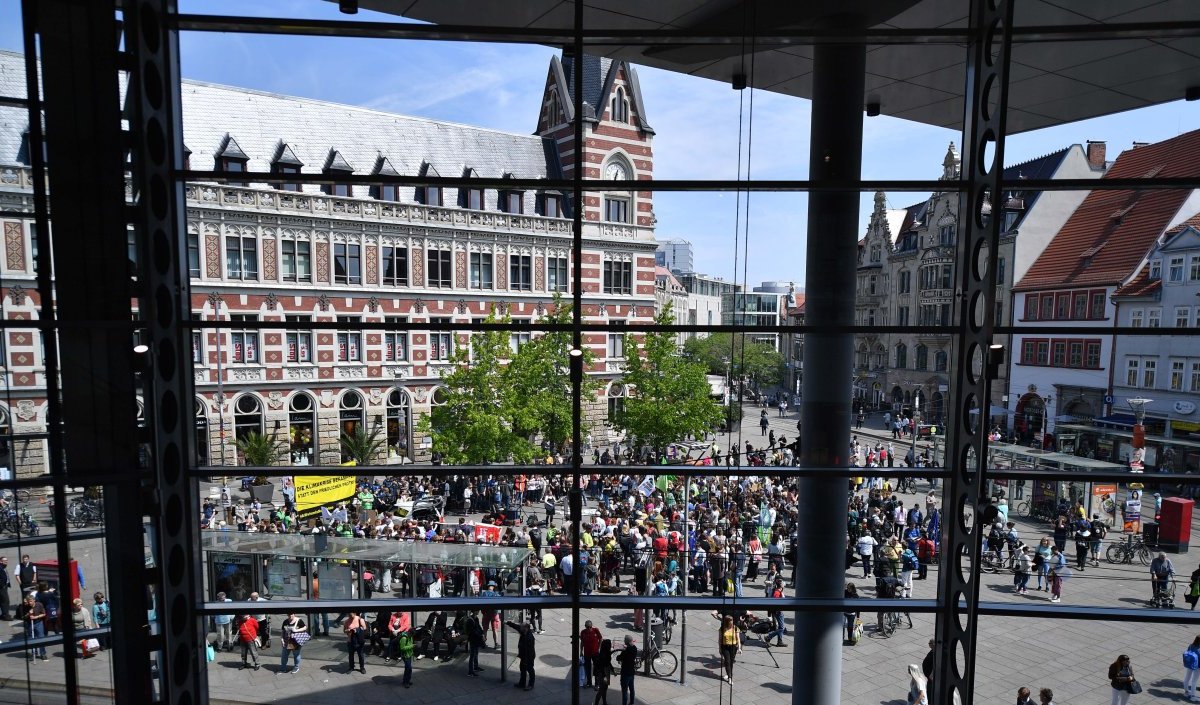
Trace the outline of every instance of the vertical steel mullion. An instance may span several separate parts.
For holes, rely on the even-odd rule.
[[[151,363],[143,374],[146,381],[145,405],[153,456],[153,473],[157,491],[155,506],[149,509],[156,525],[160,561],[154,566],[153,579],[160,587],[158,601],[159,626],[163,637],[163,701],[175,704],[206,702],[208,696],[204,620],[193,609],[202,602],[202,572],[194,568],[201,562],[198,526],[187,519],[198,512],[197,483],[189,478],[185,468],[194,461],[193,404],[194,395],[189,333],[185,324],[191,316],[190,291],[184,235],[186,231],[183,186],[172,174],[183,164],[183,150],[178,33],[169,19],[177,13],[177,0],[141,0],[137,12],[127,12],[126,46],[134,58],[127,99],[134,169],[135,214],[138,220],[140,304],[146,328]]]
[[[950,419],[945,465],[951,470],[945,486],[943,532],[938,592],[940,605],[937,619],[933,703],[973,703],[980,590],[980,557],[984,530],[983,510],[987,507],[986,476],[987,441],[984,411],[990,403],[988,350],[993,341],[997,270],[1002,219],[1004,149],[1013,0],[973,0],[967,51],[966,100],[962,141],[961,174],[968,187],[959,195],[956,267],[958,308],[951,397],[953,405],[945,411]],[[987,253],[987,265],[980,272],[977,261],[982,249]],[[990,196],[991,215],[985,222],[982,209]],[[964,513],[975,517],[970,528],[963,526]],[[960,647],[964,662],[958,663]],[[980,411],[972,416],[971,407]]]
[[[570,523],[572,528],[571,553],[572,557],[571,602],[571,645],[570,688],[572,705],[580,705],[580,689],[577,684],[581,645],[577,635],[581,632],[579,595],[581,586],[580,541],[582,495],[579,485],[582,464],[581,439],[583,374],[582,337],[583,308],[582,259],[584,212],[583,183],[584,179],[583,98],[583,70],[584,56],[583,27],[584,16],[582,0],[574,0],[573,39],[574,60],[572,64],[574,89],[572,97],[573,106],[573,215],[573,263],[572,352],[580,351],[570,356],[570,378],[572,394],[572,445],[569,496]]]

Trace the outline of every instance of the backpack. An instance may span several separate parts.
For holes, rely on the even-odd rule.
[[[1091,530],[1095,539],[1102,539],[1106,537],[1107,533],[1107,526],[1103,521],[1098,520],[1091,522]]]
[[[1200,668],[1200,652],[1189,648],[1183,652],[1182,659],[1184,668],[1190,670],[1195,670]]]
[[[903,570],[916,570],[919,568],[916,556],[907,552],[902,554],[903,566]]]

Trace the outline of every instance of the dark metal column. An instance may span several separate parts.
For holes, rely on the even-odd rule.
[[[204,619],[195,613],[202,601],[200,533],[194,518],[199,509],[197,484],[185,471],[193,461],[193,373],[190,354],[190,330],[185,326],[191,315],[185,232],[183,184],[175,181],[173,171],[184,167],[178,39],[170,19],[177,11],[176,0],[141,0],[132,8],[127,1],[125,44],[132,57],[127,103],[133,171],[132,190],[141,264],[139,272],[139,300],[149,348],[149,365],[145,375],[145,408],[153,460],[154,504],[146,509],[155,530],[157,564],[148,577],[160,587],[155,600],[162,645],[163,702],[180,704],[205,702],[208,695]]]
[[[865,59],[865,45],[815,45],[810,158],[810,178],[816,185],[823,181],[855,182],[860,179]],[[806,290],[806,323],[813,326],[849,326],[853,324],[859,224],[859,191],[815,191],[809,194]],[[802,462],[804,466],[837,467],[846,465],[850,438],[850,413],[853,337],[850,333],[807,333],[805,345],[806,367],[819,373],[804,375],[802,407]],[[796,705],[837,705],[840,701],[843,619],[841,613],[797,612],[791,701]],[[800,522],[797,546],[804,546],[805,565],[843,566],[848,483],[844,477],[801,479],[799,487]],[[796,597],[841,598],[844,589],[842,570],[804,570],[796,586]]]
[[[956,269],[956,326],[947,432],[946,467],[952,471],[945,485],[943,532],[938,583],[940,604],[936,629],[937,642],[931,702],[941,705],[972,703],[980,589],[978,563],[986,521],[981,512],[988,504],[986,485],[986,410],[990,404],[986,362],[993,335],[997,272],[995,264],[1000,242],[1005,123],[1013,0],[972,0],[968,49],[961,175],[966,187],[959,197]],[[972,530],[964,525],[963,515],[973,515]]]
[[[53,480],[78,485],[103,484],[105,496],[105,554],[109,592],[116,612],[128,617],[112,620],[113,689],[122,699],[149,702],[152,692],[146,623],[146,588],[135,397],[133,339],[130,326],[131,296],[126,238],[125,175],[119,87],[118,2],[26,1],[26,20],[35,16],[39,39],[46,131],[52,239],[47,228],[39,228],[40,252],[53,252],[58,328],[57,342],[47,333],[47,370],[50,377],[61,370],[61,404],[53,378],[47,381],[52,413],[48,421]],[[57,554],[61,563],[69,556],[62,485],[56,483]],[[65,660],[68,702],[78,701],[75,659]],[[38,268],[43,307],[51,304],[48,256]],[[74,649],[74,633],[68,622],[63,630],[68,653]],[[36,81],[30,81],[31,105],[36,106]]]

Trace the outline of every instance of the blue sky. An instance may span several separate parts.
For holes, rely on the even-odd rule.
[[[533,131],[548,63],[556,49],[528,46],[191,33],[180,41],[184,77],[297,95],[521,133]],[[809,102],[756,90],[751,120],[751,91],[735,92],[727,85],[640,66],[639,71],[649,121],[655,129],[655,177],[660,178],[737,178],[739,106],[743,108],[742,173],[756,179],[806,178],[807,170]],[[734,193],[685,194],[655,194],[659,239],[682,238],[693,241],[697,270],[753,285],[764,280],[803,281],[806,240],[806,197],[802,194],[757,193],[739,204]],[[1134,141],[1154,142],[1171,137],[1198,125],[1196,104],[1179,102],[1009,137],[1007,163],[1017,163],[1087,139],[1107,141],[1110,160]],[[880,116],[865,120],[863,177],[867,179],[930,179],[939,177],[947,143],[961,141],[957,132]],[[274,16],[344,18],[333,3],[312,0],[181,0],[181,11]],[[14,1],[0,9],[0,47],[20,50],[20,37]],[[734,233],[738,224],[749,233],[749,245],[734,272]],[[889,194],[889,206],[898,208],[921,199],[918,194]],[[865,227],[872,194],[863,194],[861,227]],[[363,11],[358,19],[395,19]]]

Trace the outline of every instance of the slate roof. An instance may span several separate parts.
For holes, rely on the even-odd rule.
[[[1067,147],[1060,150],[1006,168],[1003,175],[1006,180],[1028,179],[1032,180],[1051,179],[1063,162],[1072,147]],[[1023,207],[1012,227],[1018,229],[1022,221],[1032,210],[1042,191],[1030,190],[1013,190],[1005,193],[1006,205],[1010,198],[1021,199]]]
[[[229,157],[234,149],[248,157],[247,170],[269,172],[273,160],[285,149],[304,165],[303,173],[318,173],[335,149],[341,160],[361,173],[368,167],[379,168],[381,157],[400,175],[438,174],[459,176],[469,169],[482,176],[498,178],[506,174],[529,179],[561,177],[554,144],[548,139],[328,102],[185,79],[181,85],[185,144],[191,151],[191,167],[198,170],[213,169],[217,155],[224,149]],[[19,154],[29,120],[24,109],[0,107],[0,164],[23,164]],[[0,95],[24,96],[24,57],[17,53],[0,51]],[[485,197],[489,210],[498,210],[497,192],[488,188]],[[526,192],[524,213],[534,213],[536,193]],[[445,189],[443,203],[457,203],[457,189]],[[368,185],[355,185],[352,193],[359,198],[369,196]],[[401,189],[402,200],[415,201],[415,189]],[[304,185],[303,191],[319,193],[319,185]],[[530,106],[531,114],[536,114],[537,106]]]
[[[1133,274],[1157,239],[1175,217],[1192,191],[1185,189],[1148,191],[1120,190],[1092,190],[1013,290],[1018,291],[1086,285],[1118,285]],[[1155,144],[1136,147],[1123,152],[1102,178],[1193,177],[1200,175],[1200,129]]]

